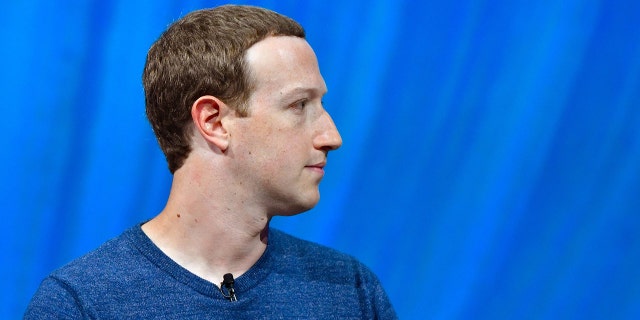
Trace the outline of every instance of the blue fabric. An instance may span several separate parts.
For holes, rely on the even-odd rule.
[[[274,229],[270,230],[267,249],[255,265],[243,275],[235,279],[235,291],[239,301],[233,302],[227,300],[215,285],[191,273],[173,261],[151,242],[138,225],[86,255],[54,272],[44,280],[25,313],[25,319],[126,319],[266,319],[289,318],[332,319],[395,319],[396,315],[376,276],[366,267],[352,257],[329,248],[296,238]]]

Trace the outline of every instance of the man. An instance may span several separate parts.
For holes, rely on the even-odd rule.
[[[152,220],[132,228],[83,257],[54,272],[44,280],[27,309],[25,318],[164,318],[249,319],[295,317],[302,318],[396,318],[395,313],[376,276],[354,258],[269,228],[271,217],[278,215],[292,215],[311,209],[319,200],[318,186],[323,176],[328,152],[341,146],[341,138],[331,118],[321,103],[327,90],[314,53],[305,39],[304,29],[295,21],[271,11],[250,6],[223,6],[214,9],[192,12],[170,26],[149,50],[143,76],[148,117],[173,174],[172,188],[165,209]]]

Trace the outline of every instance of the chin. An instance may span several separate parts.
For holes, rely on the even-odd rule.
[[[308,211],[317,205],[319,201],[319,195],[311,199],[307,199],[295,202],[296,203],[291,203],[285,208],[279,211],[279,216],[293,216]]]

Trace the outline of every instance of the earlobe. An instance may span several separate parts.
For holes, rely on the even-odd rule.
[[[196,100],[192,106],[191,113],[194,124],[200,134],[209,144],[214,145],[223,152],[228,148],[229,142],[229,135],[223,124],[222,118],[227,115],[229,108],[225,103],[213,96],[202,96]]]

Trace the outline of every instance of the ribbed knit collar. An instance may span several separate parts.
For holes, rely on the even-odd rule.
[[[138,249],[145,257],[160,269],[178,281],[192,288],[203,295],[218,299],[224,299],[220,293],[218,287],[214,284],[192,273],[175,262],[157,247],[143,231],[141,227],[143,223],[141,223],[125,231],[126,236],[134,247]],[[274,262],[273,245],[278,232],[270,228],[267,247],[265,251],[258,261],[246,272],[239,277],[235,279],[235,289],[237,293],[246,292],[254,287],[264,280],[269,273]]]

